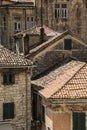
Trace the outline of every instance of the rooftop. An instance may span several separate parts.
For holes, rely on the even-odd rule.
[[[14,36],[17,36],[25,34],[34,35],[40,35],[40,28],[42,27],[38,26],[35,26],[30,29],[25,30],[15,34]],[[60,33],[59,33],[44,25],[43,28],[44,28],[44,32],[46,36],[54,36],[59,34],[60,36]]]
[[[64,84],[61,89],[60,89],[49,98],[58,99],[83,99],[87,98],[87,64],[85,64],[71,79],[71,80]]]
[[[23,56],[18,55],[15,53],[7,49],[0,45],[0,68],[11,67],[11,68],[20,67],[26,67],[30,65],[31,65],[31,64],[30,60],[24,59]]]
[[[62,66],[55,69],[46,75],[32,82],[32,83],[36,85],[44,87],[43,88],[43,89],[39,91],[40,95],[46,98],[57,99],[70,99],[87,98],[87,64],[83,62],[77,61],[72,61]]]

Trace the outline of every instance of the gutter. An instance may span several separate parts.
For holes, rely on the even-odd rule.
[[[81,103],[85,105],[87,104],[87,98],[82,98],[84,99],[47,99],[47,101],[53,104],[81,104]]]
[[[0,67],[0,69],[4,69],[11,68],[19,68],[17,69],[22,68],[28,68],[29,66],[33,66],[31,65],[27,66],[9,66],[5,67],[7,66],[3,67],[5,66]]]

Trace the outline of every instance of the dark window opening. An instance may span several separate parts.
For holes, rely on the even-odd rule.
[[[6,22],[6,17],[3,17],[3,24],[4,32],[6,29],[6,25],[7,27]]]
[[[13,119],[14,117],[14,103],[13,102],[11,103],[3,103],[3,119]]]
[[[46,107],[42,106],[42,121],[45,122],[45,108]]]
[[[85,121],[85,113],[83,112],[79,113],[81,112],[73,112],[73,130],[86,130],[85,123],[86,119]]]
[[[4,73],[3,76],[3,84],[5,85],[9,85],[14,84],[14,75],[11,71],[10,73],[8,72],[6,73]]]
[[[32,116],[33,120],[37,120],[37,95],[38,94],[34,93],[33,94],[32,107]]]
[[[71,50],[72,48],[72,40],[70,39],[64,39],[64,50]]]
[[[68,17],[68,8],[67,4],[63,4],[59,3],[61,4],[55,4],[55,19],[57,19],[66,20]]]
[[[67,4],[62,4],[62,8],[67,8]]]

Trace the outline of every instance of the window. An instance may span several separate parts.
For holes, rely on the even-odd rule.
[[[14,117],[14,103],[12,102],[10,103],[3,103],[3,119],[13,119]]]
[[[72,40],[70,39],[64,39],[64,49],[67,50],[71,50],[72,48]]]
[[[33,27],[34,25],[34,21],[35,23],[33,15],[32,17],[27,17],[26,25],[27,23],[26,27],[27,25],[27,29],[29,29]]]
[[[45,108],[46,107],[42,106],[42,121],[45,122]]]
[[[21,31],[21,18],[19,17],[14,17],[14,31]]]
[[[68,15],[68,11],[67,4],[55,4],[55,19],[67,19]]]
[[[37,95],[38,94],[34,93],[33,93],[32,97],[33,95],[32,106],[32,118],[35,120],[37,120],[37,113],[38,115],[37,110],[37,103],[38,105],[37,99]]]
[[[87,9],[87,0],[85,0],[86,7]]]
[[[6,28],[6,17],[3,17],[3,29],[5,32]]]
[[[6,72],[8,73],[4,73],[3,76],[3,84],[5,85],[9,85],[14,84],[14,74],[11,72]]]
[[[79,113],[81,112],[73,112],[73,130],[86,130],[85,125],[85,113],[83,112]]]

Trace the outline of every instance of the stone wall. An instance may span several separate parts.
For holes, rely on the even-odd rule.
[[[87,11],[86,2],[82,0],[77,1],[79,0],[42,0],[43,8],[43,22],[46,26],[47,25],[53,29],[60,32],[65,30],[68,29],[72,30],[73,32],[77,34],[83,39],[86,41],[87,41],[86,32],[87,34]],[[55,18],[55,4],[57,4],[58,3],[67,3],[68,5],[68,16],[66,20],[56,19]],[[37,17],[36,21],[37,20],[41,18],[41,15],[39,11],[41,6],[41,1],[36,1],[37,13]]]
[[[46,42],[50,42],[49,43],[48,47],[47,47],[41,51],[40,50],[39,48],[39,52],[38,54],[34,54],[33,56],[31,54],[30,58],[33,57],[33,60],[33,61],[36,66],[33,70],[33,75],[34,77],[39,74],[43,72],[44,72],[52,67],[56,64],[62,65],[61,64],[62,62],[68,58],[71,57],[75,58],[75,59],[87,62],[87,47],[82,42],[77,40],[69,35],[66,36],[59,40],[59,37],[52,40]],[[64,50],[64,39],[67,39],[68,38],[72,40],[72,49],[70,50]],[[44,44],[43,48],[45,46]]]
[[[26,72],[28,71],[19,70],[15,70],[13,69],[9,71],[11,72],[13,71],[15,75],[15,84],[11,85],[3,85],[3,72],[7,72],[10,70],[5,69],[4,70],[0,70],[0,121],[4,122],[7,121],[5,122],[10,122],[13,128],[13,130],[23,130],[21,129],[25,130],[27,130],[25,129],[30,130],[31,124],[31,97],[30,80],[30,74]],[[15,106],[14,111],[14,118],[12,119],[7,119],[3,120],[3,103],[8,103],[10,102],[14,102]]]
[[[13,35],[16,33],[18,33],[14,31],[14,16],[18,16],[21,17],[21,31],[26,30],[26,24],[25,26],[26,22],[26,18],[27,16],[32,17],[30,16],[35,16],[35,12],[36,13],[34,8],[29,8],[25,9],[19,8],[9,8],[3,9],[2,7],[1,12],[2,22],[1,26],[2,26],[1,34],[2,44],[7,47],[7,48],[12,49],[15,43],[14,44]],[[6,19],[6,30],[3,29],[3,17],[7,18]]]

